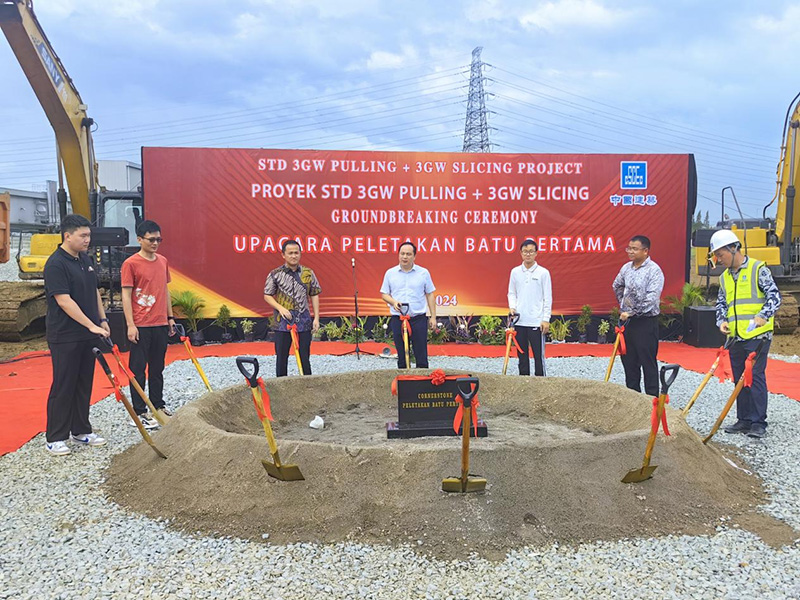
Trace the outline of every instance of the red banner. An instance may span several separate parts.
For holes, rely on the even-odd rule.
[[[173,288],[191,287],[207,300],[209,310],[226,301],[235,316],[272,314],[262,297],[267,272],[281,264],[280,245],[286,238],[298,239],[303,249],[302,263],[315,270],[321,285],[320,309],[323,316],[353,314],[353,257],[356,261],[360,314],[387,314],[378,292],[386,270],[397,263],[398,246],[408,239],[418,245],[417,263],[431,271],[439,315],[506,314],[509,271],[521,262],[519,243],[529,237],[539,244],[538,262],[552,272],[554,314],[575,314],[586,303],[597,313],[607,313],[616,302],[610,284],[627,257],[624,249],[632,235],[642,234],[652,239],[651,257],[663,268],[666,281],[664,295],[679,294],[686,276],[688,215],[694,208],[694,163],[691,155],[602,155],[490,154],[175,148],[143,148],[145,215],[161,224],[165,241],[162,249],[176,275]]]

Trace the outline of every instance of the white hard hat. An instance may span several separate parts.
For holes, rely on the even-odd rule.
[[[732,231],[727,229],[723,229],[714,233],[711,237],[710,242],[710,252],[714,252],[719,249],[734,244],[740,244],[740,241],[736,234]]]

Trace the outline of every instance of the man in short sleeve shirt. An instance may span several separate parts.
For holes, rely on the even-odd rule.
[[[47,402],[46,450],[52,455],[63,456],[71,453],[67,440],[79,445],[99,446],[107,441],[93,432],[89,419],[89,410],[95,363],[93,349],[98,343],[98,337],[109,338],[110,330],[98,288],[96,274],[87,252],[91,238],[90,221],[79,215],[66,215],[61,224],[62,243],[46,262],[44,270],[45,291],[47,298],[46,333],[52,361],[53,379]]]
[[[428,326],[432,329],[436,327],[436,307],[433,293],[435,288],[428,270],[415,264],[416,246],[408,240],[399,246],[399,265],[386,271],[380,291],[382,299],[389,305],[392,316],[390,320],[394,341],[398,355],[398,369],[406,369],[406,364],[400,315],[401,305],[405,303],[409,305],[410,324],[411,328],[410,342],[412,346],[417,368],[428,368],[427,337]],[[430,310],[430,317],[426,320],[426,310]]]
[[[121,272],[122,300],[127,327],[127,337],[131,344],[129,362],[131,371],[143,390],[146,383],[148,396],[156,410],[167,417],[172,416],[163,399],[163,373],[169,336],[174,334],[175,321],[168,286],[171,279],[167,259],[158,253],[162,240],[161,227],[153,221],[144,220],[135,228],[141,250],[124,261]],[[129,390],[135,411],[146,428],[153,429],[158,427],[158,421],[151,415],[147,414],[147,406],[132,384]]]
[[[311,375],[310,348],[312,334],[319,329],[319,297],[321,290],[319,283],[313,271],[307,267],[300,265],[301,251],[299,243],[294,240],[287,240],[282,246],[283,265],[270,272],[266,280],[264,291],[264,299],[274,310],[275,323],[273,329],[276,357],[276,377],[287,376],[288,366],[288,358],[292,343],[289,327],[296,324],[299,341],[299,352],[304,375]],[[309,299],[313,308],[313,321],[309,308]]]

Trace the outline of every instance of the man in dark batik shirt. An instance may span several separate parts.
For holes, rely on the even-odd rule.
[[[313,270],[300,265],[301,251],[299,243],[294,240],[286,240],[281,248],[284,264],[270,272],[266,280],[264,291],[264,299],[274,310],[275,323],[273,328],[276,354],[276,377],[287,376],[288,358],[292,342],[289,327],[296,325],[299,342],[299,352],[304,375],[311,375],[310,354],[311,334],[319,329],[319,296],[321,289]],[[309,307],[309,297],[313,308],[313,322]]]

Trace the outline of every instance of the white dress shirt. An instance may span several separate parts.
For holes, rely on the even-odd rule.
[[[517,325],[529,327],[540,327],[543,322],[549,322],[551,317],[552,303],[552,284],[549,270],[535,263],[528,269],[523,264],[511,269],[508,293],[508,304],[510,309],[516,311],[520,316]]]

